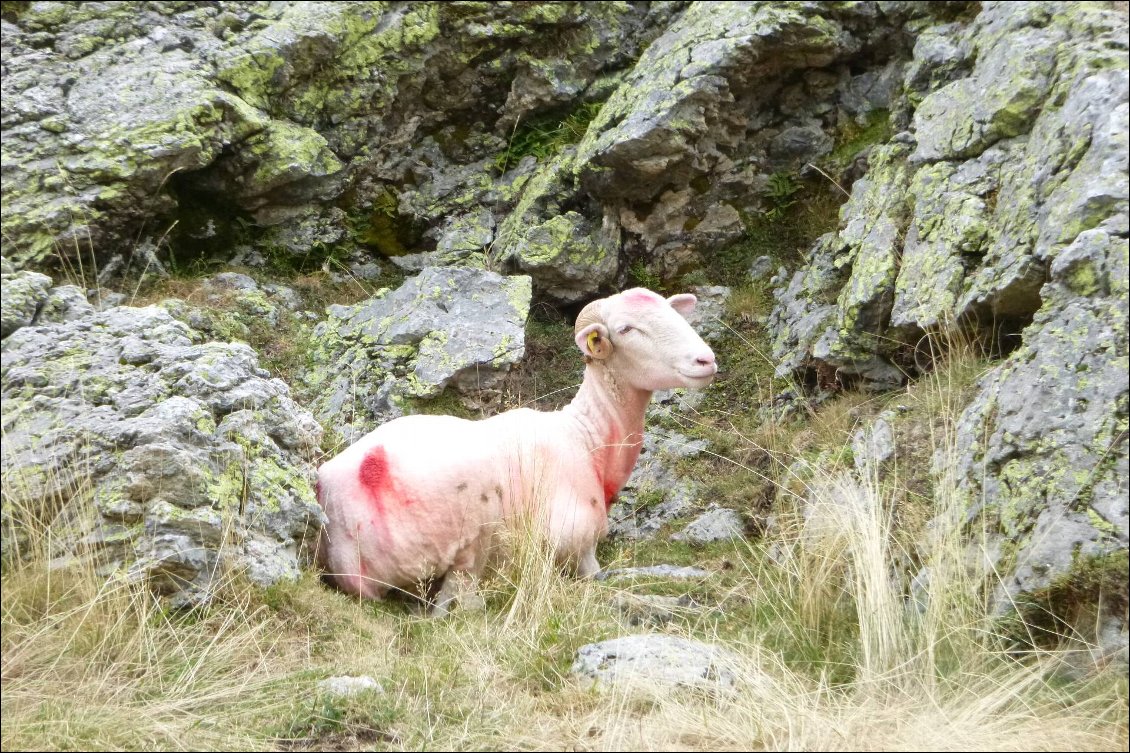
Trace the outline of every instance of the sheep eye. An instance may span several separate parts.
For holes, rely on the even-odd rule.
[[[622,335],[626,334],[635,328],[630,325],[624,325],[617,329],[617,334]]]

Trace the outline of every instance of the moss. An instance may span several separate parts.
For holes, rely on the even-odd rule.
[[[0,18],[10,23],[18,23],[21,15],[30,7],[31,2],[27,0],[2,0],[0,3]]]
[[[1129,605],[1130,583],[1128,552],[1123,548],[1106,554],[1077,558],[1070,571],[1059,576],[1045,589],[1018,597],[1016,601],[1016,616],[1023,621],[1019,624],[1006,624],[1012,637],[1022,644],[1049,647],[1057,646],[1066,636],[1093,633],[1093,623],[1099,615],[1095,613],[1096,605],[1102,605],[1106,614],[1125,615]]]
[[[353,215],[348,219],[353,239],[357,242],[374,248],[386,257],[401,256],[411,252],[421,239],[422,232],[415,222],[401,218],[399,211],[399,200],[395,191],[389,186],[376,195],[367,211]]]
[[[869,146],[886,142],[892,134],[889,113],[886,109],[876,109],[866,114],[863,124],[851,121],[837,133],[833,150],[828,156],[825,163],[831,174],[836,175],[849,166],[857,154]]]
[[[434,397],[424,398],[406,398],[405,405],[410,413],[415,414],[438,415],[447,415],[470,419],[481,418],[479,414],[469,408],[454,390],[448,389],[441,392]]]

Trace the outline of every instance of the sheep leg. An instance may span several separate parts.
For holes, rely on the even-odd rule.
[[[591,578],[600,572],[600,566],[595,554],[595,546],[584,553],[579,560],[577,570],[577,576],[584,579]]]
[[[463,571],[451,571],[445,576],[443,584],[434,601],[427,611],[428,617],[443,617],[449,612],[452,602],[457,602],[462,609],[480,609],[485,607],[485,602],[477,592],[477,579],[474,574]]]

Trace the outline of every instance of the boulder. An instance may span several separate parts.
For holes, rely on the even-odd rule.
[[[269,377],[250,348],[240,343],[200,343],[198,334],[159,307],[117,307],[62,322],[24,326],[4,341],[2,357],[4,504],[3,536],[5,556],[20,556],[28,538],[22,520],[61,509],[71,523],[56,531],[54,554],[61,558],[94,554],[107,570],[123,570],[148,582],[179,604],[205,598],[213,578],[237,571],[263,585],[298,577],[300,562],[314,542],[324,517],[313,492],[313,457],[323,431],[311,415],[294,402],[285,383]]]
[[[314,329],[313,367],[305,379],[317,396],[314,403],[317,414],[346,437],[359,437],[381,422],[410,410],[408,400],[436,398],[448,385],[457,390],[471,390],[491,385],[525,355],[525,324],[531,300],[531,278],[524,276],[507,277],[474,268],[428,268],[395,290],[383,290],[374,297],[354,306],[331,306],[329,318]]]

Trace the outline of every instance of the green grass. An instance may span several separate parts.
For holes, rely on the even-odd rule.
[[[584,137],[589,125],[601,110],[604,102],[590,102],[581,105],[564,116],[546,115],[521,124],[517,124],[511,136],[506,150],[495,159],[495,169],[501,174],[516,166],[524,157],[531,156],[542,162],[558,154],[567,146],[577,143]]]

